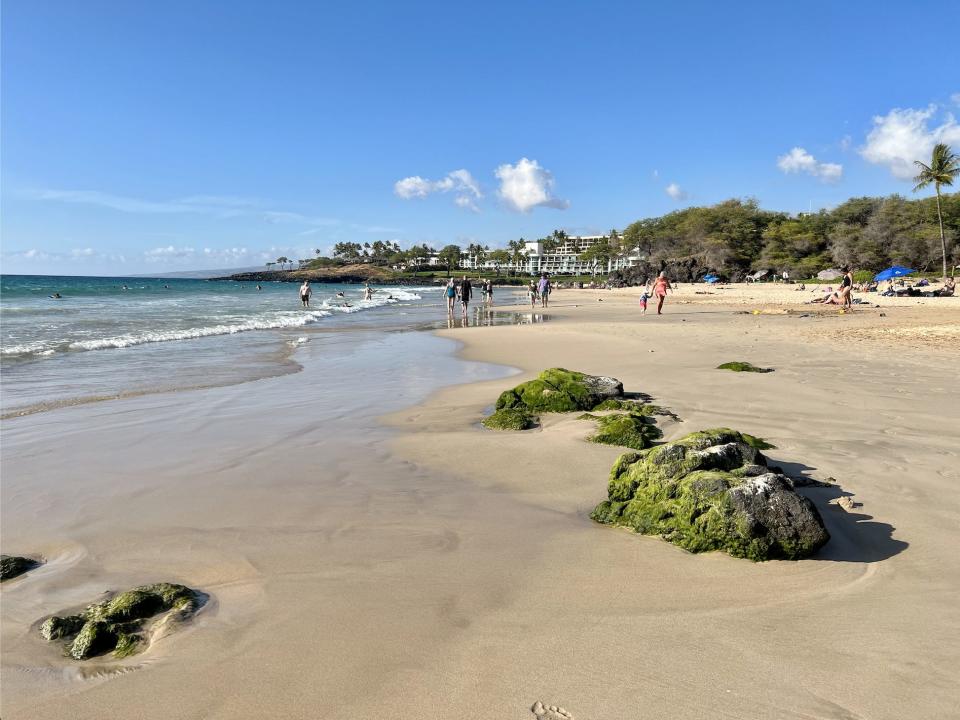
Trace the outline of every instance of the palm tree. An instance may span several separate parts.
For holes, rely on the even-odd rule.
[[[921,171],[914,179],[915,183],[914,193],[931,185],[935,186],[937,202],[937,210],[942,251],[942,262],[943,280],[946,281],[947,273],[946,247],[941,208],[941,185],[951,186],[954,178],[960,175],[960,156],[952,152],[950,147],[943,143],[939,143],[933,148],[930,166],[916,160],[915,163]]]

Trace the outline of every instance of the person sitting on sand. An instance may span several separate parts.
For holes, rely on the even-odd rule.
[[[301,301],[304,308],[309,308],[309,302],[311,293],[312,295],[312,290],[309,283],[309,280],[304,280],[304,281],[300,288],[299,292]]]
[[[662,309],[668,290],[673,288],[672,287],[664,271],[661,271],[656,278],[653,289],[653,293],[658,299],[657,314],[662,315]]]

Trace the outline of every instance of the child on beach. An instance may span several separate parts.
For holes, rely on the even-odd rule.
[[[639,304],[641,309],[641,313],[645,314],[647,310],[647,305],[650,295],[647,287],[645,287],[639,299]]]

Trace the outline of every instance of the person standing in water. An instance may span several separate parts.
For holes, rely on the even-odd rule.
[[[493,285],[492,280],[488,279],[486,282],[485,287],[486,300],[487,304],[492,305],[493,299]]]
[[[373,290],[370,288],[369,283],[365,283],[364,295],[363,300],[372,300],[373,294]]]
[[[665,272],[661,271],[655,281],[653,291],[654,296],[658,298],[657,313],[658,315],[662,314],[662,308],[667,294],[667,290],[672,289],[670,283],[665,274]]]
[[[301,301],[304,308],[309,308],[309,302],[312,291],[308,280],[304,280],[304,281],[300,288],[299,292]]]
[[[463,317],[467,317],[468,307],[469,303],[472,297],[472,286],[470,280],[464,274],[460,286],[460,292],[461,312]]]
[[[444,290],[444,295],[446,299],[448,315],[452,315],[454,310],[454,306],[457,295],[457,290],[454,279],[451,276]]]

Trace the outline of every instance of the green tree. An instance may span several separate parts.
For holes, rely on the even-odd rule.
[[[948,145],[940,143],[933,148],[930,166],[919,161],[914,164],[921,170],[914,179],[915,183],[914,193],[931,185],[935,187],[937,202],[937,209],[942,255],[942,274],[945,282],[947,275],[947,253],[942,214],[941,197],[941,185],[951,186],[954,178],[960,175],[960,157],[953,153]]]
[[[613,249],[608,241],[602,239],[592,245],[583,252],[579,254],[578,258],[582,261],[590,263],[592,268],[592,274],[596,276],[598,269],[602,266],[605,270],[613,254]]]
[[[285,267],[286,263],[290,262],[288,258],[284,256],[282,256],[278,258],[276,262],[281,266],[281,270],[287,269]]]
[[[462,250],[458,245],[451,244],[444,247],[439,253],[439,259],[445,266],[447,270],[447,276],[450,277],[452,270],[459,267]]]
[[[333,256],[348,262],[359,262],[361,255],[362,247],[360,244],[351,242],[339,242],[334,245]]]
[[[489,258],[494,264],[497,276],[499,277],[502,266],[510,263],[511,259],[510,252],[504,249],[496,249],[489,252]]]

